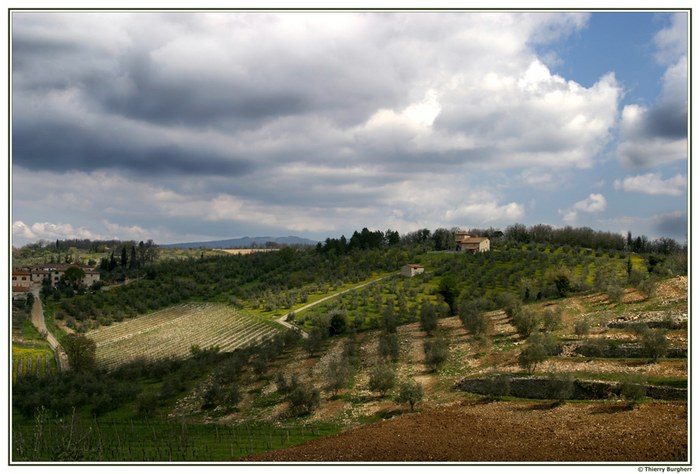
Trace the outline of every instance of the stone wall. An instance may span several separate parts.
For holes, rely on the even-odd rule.
[[[579,380],[575,380],[573,394],[567,399],[580,400],[611,399],[620,398],[620,383],[614,382]],[[543,399],[550,399],[550,378],[544,377],[510,377],[510,390],[509,395],[520,398]],[[646,385],[646,396],[654,399],[671,400],[687,400],[687,390],[673,387]],[[463,391],[485,395],[491,395],[490,391],[491,383],[489,379],[464,379],[456,384],[456,388]]]

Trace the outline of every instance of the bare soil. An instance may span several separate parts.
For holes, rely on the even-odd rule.
[[[249,457],[245,461],[307,462],[614,462],[688,461],[687,409],[685,403],[650,403],[629,410],[624,403],[587,403],[566,404],[554,407],[543,402],[500,402],[486,403],[475,400],[466,400],[452,405],[423,409],[420,413],[406,413],[388,420],[352,429],[340,434],[293,447]]]

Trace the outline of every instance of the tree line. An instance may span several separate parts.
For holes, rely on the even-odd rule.
[[[628,250],[638,253],[655,253],[667,255],[684,251],[685,247],[672,239],[664,237],[652,240],[643,235],[635,237],[628,231],[626,237],[620,234],[606,231],[596,231],[588,227],[580,227],[576,228],[569,226],[557,228],[544,224],[539,224],[528,227],[517,223],[505,228],[502,237],[507,241],[519,243],[537,243],[550,244],[562,246],[566,245],[592,249]],[[485,235],[491,232],[475,230],[474,233],[481,232]]]

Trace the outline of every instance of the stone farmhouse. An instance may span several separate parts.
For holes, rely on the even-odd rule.
[[[424,266],[417,264],[407,264],[402,267],[401,271],[401,275],[405,276],[410,277],[420,274],[424,272]]]
[[[48,278],[52,286],[56,285],[64,274],[67,269],[71,267],[76,267],[84,271],[84,276],[82,282],[84,286],[90,286],[100,280],[100,272],[91,267],[81,265],[61,264],[45,264],[45,265],[12,269],[12,287],[13,295],[16,293],[25,293],[29,292],[33,284],[42,284],[43,281]]]
[[[455,238],[456,250],[462,252],[469,252],[473,253],[490,251],[490,240],[485,237],[474,237],[465,232],[455,232]]]

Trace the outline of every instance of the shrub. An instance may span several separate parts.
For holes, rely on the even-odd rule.
[[[139,416],[147,417],[152,415],[155,411],[158,405],[158,397],[154,392],[150,391],[146,391],[141,393],[136,399],[137,405],[137,411]]]
[[[422,400],[423,396],[423,389],[420,383],[412,379],[408,379],[401,382],[399,388],[399,394],[396,400],[400,403],[409,403],[412,412],[415,404]]]
[[[575,386],[575,378],[570,374],[557,374],[557,375],[550,377],[547,383],[547,390],[549,398],[556,400],[558,404],[562,403],[573,395]]]
[[[546,331],[553,331],[557,329],[561,326],[562,322],[562,312],[561,308],[557,307],[554,309],[547,308],[543,313],[543,326]]]
[[[584,319],[580,320],[575,323],[574,331],[577,336],[583,336],[587,335],[590,331],[590,324],[588,320]]]
[[[540,321],[536,313],[532,310],[528,308],[523,308],[513,316],[513,323],[518,331],[522,336],[527,337],[538,327]]]
[[[347,326],[347,316],[345,312],[346,311],[336,310],[332,312],[330,319],[329,332],[329,336],[339,335],[345,333]]]
[[[618,285],[614,284],[607,287],[606,291],[608,295],[608,300],[613,303],[619,303],[623,301],[624,293],[624,288]]]
[[[459,316],[461,321],[467,330],[471,332],[473,335],[478,336],[489,332],[489,320],[478,301],[463,301],[459,306]]]
[[[349,364],[343,358],[335,357],[329,361],[325,371],[326,381],[326,389],[331,392],[332,392],[333,396],[337,395],[338,391],[344,388],[347,384],[350,378],[350,371]]]
[[[538,333],[531,335],[528,339],[528,344],[537,344],[542,345],[544,349],[546,354],[550,356],[558,355],[559,351],[560,351],[559,347],[558,340],[555,336],[550,333]]]
[[[439,337],[434,339],[425,341],[424,343],[425,361],[428,366],[434,371],[446,361],[449,353],[447,340],[443,337]]]
[[[368,384],[370,391],[379,392],[382,398],[390,389],[394,387],[396,381],[395,378],[395,372],[393,368],[387,365],[377,365],[371,370]]]
[[[434,307],[430,301],[425,298],[422,303],[420,315],[420,323],[421,329],[429,334],[437,328],[438,324],[438,317]]]
[[[398,337],[396,333],[382,333],[379,338],[379,353],[381,357],[386,359],[390,359],[394,361],[398,360],[399,356],[399,348]]]
[[[545,348],[542,344],[537,343],[533,344],[528,344],[521,352],[518,358],[518,364],[530,374],[533,374],[538,364],[546,360],[547,356]]]
[[[629,408],[632,408],[638,404],[646,395],[646,388],[644,384],[644,379],[640,376],[635,374],[635,375],[626,376],[620,384],[620,395],[622,399],[628,402]]]
[[[496,298],[496,302],[498,306],[503,308],[506,313],[509,317],[513,318],[523,305],[520,300],[515,294],[506,292],[498,294]]]
[[[318,327],[314,327],[309,333],[308,337],[304,341],[304,347],[311,357],[320,351],[328,335],[327,331],[325,329]]]
[[[288,395],[290,411],[295,415],[299,416],[311,413],[320,405],[320,392],[309,384],[296,384]]]
[[[662,329],[649,329],[642,337],[642,346],[646,354],[655,362],[660,358],[665,356],[668,351],[670,344],[666,336],[666,331]]]

